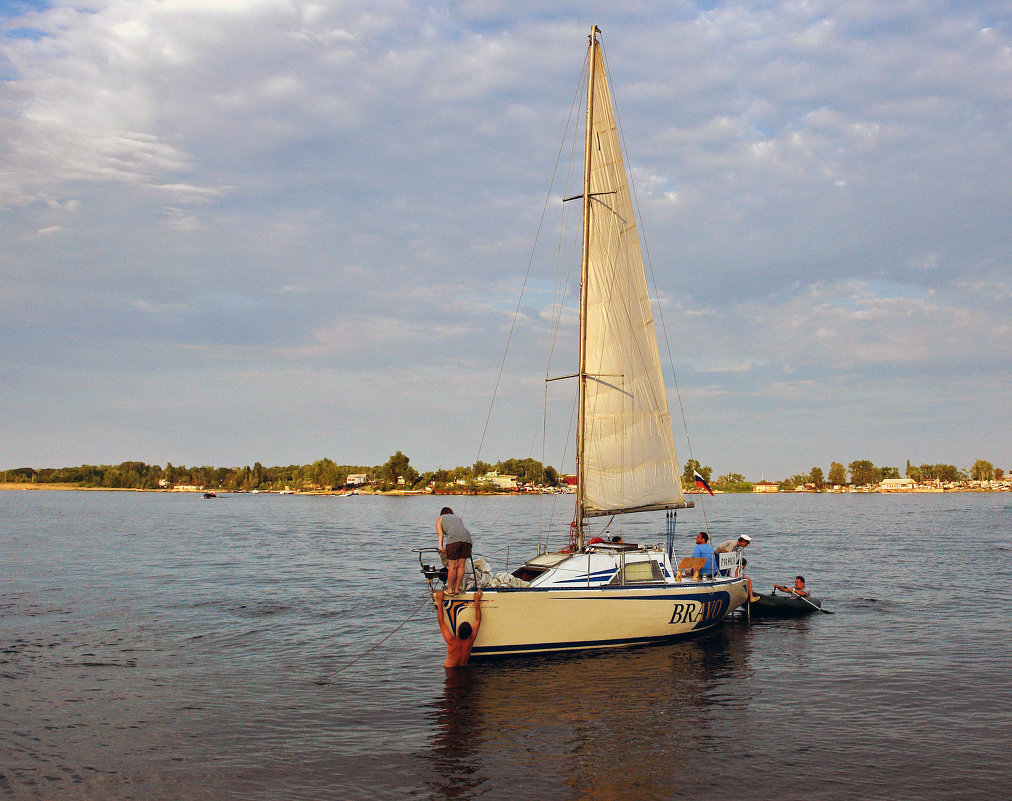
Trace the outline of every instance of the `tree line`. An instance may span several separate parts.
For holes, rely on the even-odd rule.
[[[901,477],[898,466],[876,466],[871,460],[855,460],[846,467],[840,462],[831,462],[828,473],[824,473],[821,467],[815,466],[806,472],[797,474],[777,483],[781,490],[790,490],[810,485],[820,490],[828,486],[865,486],[878,484],[885,479]],[[939,482],[944,483],[957,483],[967,481],[1001,481],[1006,475],[1004,470],[983,459],[978,459],[970,469],[962,470],[951,464],[923,464],[916,467],[907,460],[905,476],[919,483]],[[686,463],[682,478],[685,487],[694,486],[694,475],[697,471],[713,488],[728,492],[751,492],[755,485],[737,473],[730,473],[711,480],[713,468],[701,465],[696,459],[690,459]]]
[[[365,474],[368,482],[381,490],[399,487],[414,489],[431,486],[479,488],[489,472],[515,476],[520,485],[558,487],[562,478],[555,468],[531,458],[510,458],[494,464],[479,460],[472,465],[421,472],[411,466],[409,457],[398,450],[382,465],[341,465],[328,458],[318,460],[310,464],[266,467],[257,461],[253,466],[233,467],[151,465],[138,461],[129,461],[114,465],[90,465],[39,469],[23,467],[3,471],[3,481],[7,483],[65,484],[84,488],[147,489],[186,485],[230,491],[279,490],[284,488],[329,490],[348,486],[348,476]],[[900,478],[899,467],[877,466],[868,460],[855,460],[846,467],[840,462],[832,462],[827,473],[817,466],[778,482],[780,489],[790,490],[807,485],[820,489],[835,485],[863,486],[877,484],[887,478]],[[962,470],[950,464],[906,464],[905,475],[919,483],[1003,480],[1006,472],[979,458],[970,469]],[[697,471],[713,488],[728,492],[751,492],[755,485],[738,473],[729,473],[713,478],[713,469],[692,458],[685,463],[682,479],[684,487],[693,487]]]
[[[129,461],[114,465],[86,465],[56,468],[23,467],[2,471],[4,482],[72,485],[84,488],[133,489],[151,490],[174,486],[191,486],[228,491],[273,491],[289,487],[302,490],[330,490],[348,486],[348,476],[364,474],[370,484],[381,490],[398,487],[415,488],[430,486],[478,486],[489,472],[516,476],[518,483],[555,487],[560,483],[559,471],[536,460],[511,458],[493,464],[479,460],[474,465],[420,472],[410,465],[410,459],[398,449],[383,465],[342,465],[326,457],[310,464],[266,467],[257,461],[253,466],[233,467],[153,465],[138,461]]]

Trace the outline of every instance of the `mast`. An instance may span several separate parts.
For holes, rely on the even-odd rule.
[[[595,24],[589,36],[584,173],[583,200],[583,233],[581,265],[579,332],[578,415],[576,462],[577,466],[576,511],[576,548],[582,548],[584,544],[585,478],[584,450],[586,418],[585,408],[586,394],[587,340],[587,287],[589,278],[590,238],[590,182],[593,135],[593,105],[596,56],[599,45],[596,37],[600,30]]]

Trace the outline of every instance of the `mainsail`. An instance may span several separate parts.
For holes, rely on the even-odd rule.
[[[628,182],[620,149],[619,137],[600,46],[593,40],[589,76],[588,107],[585,260],[583,311],[582,412],[580,491],[583,517],[686,505],[680,479],[648,290]]]

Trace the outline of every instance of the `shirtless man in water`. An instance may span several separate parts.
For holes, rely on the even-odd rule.
[[[468,622],[461,623],[455,634],[446,621],[443,607],[444,591],[438,591],[435,596],[439,626],[443,637],[446,642],[446,657],[444,663],[445,668],[461,667],[466,666],[481,623],[482,615],[480,602],[482,595],[481,589],[477,589],[474,595],[475,617],[475,622],[473,626]]]

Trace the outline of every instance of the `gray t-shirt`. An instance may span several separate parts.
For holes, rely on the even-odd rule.
[[[440,517],[443,534],[443,545],[445,546],[455,542],[472,542],[470,533],[459,516],[452,514],[445,514]]]
[[[729,540],[721,543],[714,549],[717,554],[744,550],[743,547],[738,545],[736,540]]]

